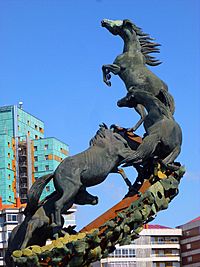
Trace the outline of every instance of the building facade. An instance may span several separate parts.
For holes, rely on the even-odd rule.
[[[182,230],[183,234],[180,241],[181,246],[181,250],[182,266],[193,267],[199,267],[200,265],[200,217],[198,217],[193,220],[187,223],[177,227]]]
[[[169,228],[158,225],[147,225],[142,231],[139,238],[132,242],[132,244],[124,246],[116,246],[116,250],[105,259],[102,259],[100,262],[93,264],[93,267],[150,267],[181,267],[180,246],[180,238],[182,234],[182,230]]]
[[[0,266],[2,266],[4,251],[7,246],[8,237],[14,227],[23,220],[22,210],[23,210],[27,200],[27,191],[35,180],[39,177],[53,172],[62,160],[68,156],[69,150],[68,145],[53,137],[47,138],[44,135],[44,122],[32,115],[22,109],[22,105],[18,106],[15,105],[9,106],[0,107]],[[65,216],[65,226],[75,224],[75,216],[73,212],[69,215]],[[52,180],[45,188],[41,197],[43,198],[54,191]],[[75,211],[75,207],[73,207],[71,211]]]

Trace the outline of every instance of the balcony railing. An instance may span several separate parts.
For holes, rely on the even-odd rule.
[[[25,184],[20,184],[20,188],[27,189],[28,185],[24,183]]]
[[[177,241],[173,241],[167,240],[169,241],[151,241],[151,244],[158,244],[156,245],[163,244],[179,244],[179,243],[178,239]]]
[[[152,254],[149,256],[154,257],[176,257],[181,255],[179,253],[175,253],[171,254],[168,253],[164,254]]]

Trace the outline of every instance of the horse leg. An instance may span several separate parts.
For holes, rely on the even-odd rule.
[[[180,146],[176,146],[172,152],[164,159],[161,161],[163,165],[166,165],[164,166],[171,168],[169,167],[173,168],[171,169],[176,168],[176,166],[172,164],[179,154],[180,154],[181,148]],[[179,168],[178,166],[177,169]]]
[[[109,80],[111,77],[112,76],[108,73],[112,72],[115,75],[119,74],[120,70],[121,72],[121,67],[115,64],[106,64],[108,65],[104,65],[102,66],[103,76],[103,81],[109,86],[111,86],[111,82]]]
[[[137,106],[135,108],[136,112],[140,115],[141,118],[140,119],[132,128],[128,129],[128,131],[133,131],[133,132],[137,130],[141,125],[143,123],[146,116],[146,113],[144,108],[141,104],[137,104]]]
[[[21,249],[27,248],[26,247],[28,243],[32,237],[33,236],[33,232],[38,228],[42,226],[41,222],[38,222],[41,220],[37,219],[33,219],[35,220],[31,220],[30,223],[29,221],[27,227],[26,232],[23,243],[22,244]]]
[[[126,174],[122,168],[118,169],[117,168],[117,173],[119,173],[122,177],[129,188],[130,189],[132,185],[130,181],[126,175]]]
[[[86,187],[82,187],[77,194],[74,200],[74,203],[80,205],[85,205],[87,204],[94,205],[98,204],[98,197],[96,196],[91,195],[91,194],[86,191]]]
[[[59,227],[62,227],[61,216],[61,211],[64,206],[67,206],[76,195],[80,188],[80,183],[76,183],[75,180],[80,181],[80,176],[78,176],[68,179],[66,184],[66,178],[63,177],[63,178],[59,180],[64,182],[62,183],[64,184],[60,184],[59,193],[61,193],[61,197],[56,201],[55,202],[55,216],[53,222],[54,223]],[[69,209],[71,207],[70,205]],[[67,189],[66,187],[67,185]]]

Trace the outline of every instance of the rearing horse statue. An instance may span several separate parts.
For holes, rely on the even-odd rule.
[[[111,78],[110,72],[118,76],[122,79],[125,84],[127,90],[130,94],[136,90],[148,91],[159,99],[164,105],[168,107],[172,114],[174,113],[174,102],[173,97],[169,94],[167,85],[164,82],[148,69],[146,65],[155,66],[159,65],[161,62],[148,54],[152,53],[159,52],[159,48],[160,44],[151,41],[154,40],[147,34],[142,31],[142,30],[129,20],[111,20],[105,19],[101,22],[102,26],[109,30],[113,35],[118,35],[122,38],[124,42],[124,46],[123,53],[116,57],[113,64],[103,65],[102,67],[103,75],[103,79],[105,83],[109,86],[111,86],[110,78]],[[141,118],[138,123],[131,129],[135,131],[142,123],[146,115],[143,106],[139,103],[134,109],[140,114]]]
[[[47,183],[52,179],[53,179],[57,199],[55,200],[54,207],[54,214],[52,214],[52,222],[55,226],[55,231],[57,227],[62,227],[61,216],[63,206],[67,211],[78,198],[78,203],[83,197],[87,196],[86,192],[86,188],[92,186],[102,183],[110,173],[120,173],[127,184],[127,177],[124,177],[122,172],[117,169],[121,161],[133,154],[133,151],[126,140],[119,134],[115,133],[104,124],[99,126],[100,127],[95,136],[91,139],[89,148],[86,150],[76,155],[65,158],[58,166],[54,173],[43,176],[36,180],[29,191],[27,202],[27,208],[25,209],[25,213],[31,213],[38,209],[38,202],[42,192]],[[81,191],[81,196],[79,195]]]

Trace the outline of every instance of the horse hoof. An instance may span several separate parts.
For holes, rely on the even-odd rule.
[[[94,199],[91,204],[93,205],[97,205],[98,203],[98,197],[96,196],[95,195]]]

